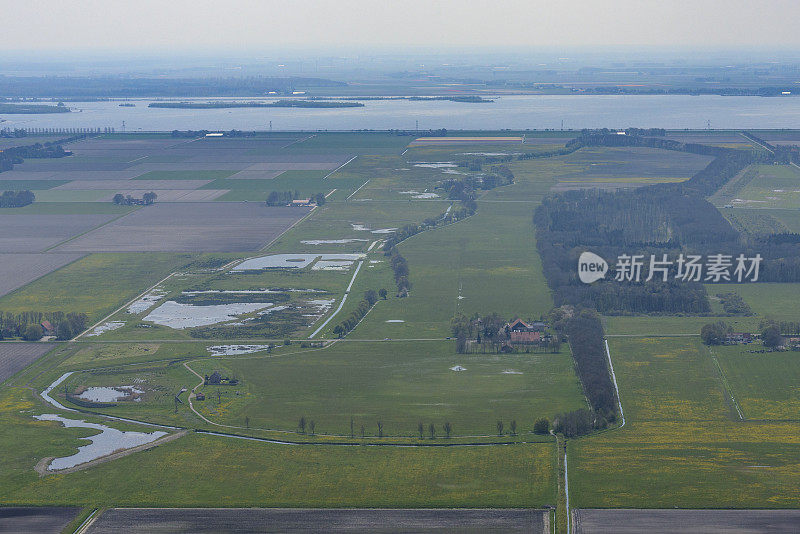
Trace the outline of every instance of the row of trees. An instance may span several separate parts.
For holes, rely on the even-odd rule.
[[[420,421],[417,426],[417,434],[420,440],[425,439],[426,434],[431,439],[435,439],[437,435],[437,426],[432,422],[427,425]],[[303,416],[299,419],[297,430],[300,434],[308,434],[312,436],[316,434],[316,422]],[[517,436],[517,424],[516,420],[511,420],[507,430],[505,424],[502,420],[498,420],[495,426],[498,437],[501,437],[506,434],[513,436]],[[550,431],[550,421],[546,418],[538,418],[533,425],[533,432],[536,434],[548,434]],[[445,438],[449,439],[453,432],[453,426],[449,421],[445,421],[441,427],[442,432]],[[375,436],[380,438],[384,437],[384,422],[379,419],[376,423],[376,432]],[[356,438],[355,419],[351,417],[350,424],[350,438]],[[366,428],[364,424],[360,424],[360,438],[367,437]],[[249,417],[246,423],[249,429]]]
[[[605,428],[614,420],[608,420],[604,416],[589,409],[584,408],[560,414],[554,418],[553,425],[553,429],[555,433],[562,433],[565,437],[570,438],[588,434],[595,430],[600,430]]]
[[[577,309],[569,307],[563,307],[553,311],[555,321],[554,326],[557,330],[562,329],[568,336],[577,374],[583,386],[584,392],[591,408],[597,415],[609,420],[614,420],[616,416],[617,404],[616,390],[612,381],[605,351],[604,333],[600,318],[596,311],[589,309]]]
[[[112,200],[113,204],[118,205],[152,205],[157,198],[157,194],[151,191],[151,192],[144,193],[141,199],[133,197],[130,195],[124,195],[120,193],[115,194]]]
[[[377,292],[371,289],[365,292],[363,297],[356,308],[348,316],[348,317],[334,327],[333,333],[340,338],[344,337],[348,333],[353,329],[377,302],[379,297],[386,300],[388,293],[385,289],[381,289]]]
[[[34,202],[35,196],[33,192],[29,190],[17,191],[9,191],[4,192],[0,197],[0,208],[21,207],[28,205]]]
[[[421,224],[411,224],[401,227],[388,237],[384,243],[383,248],[385,253],[389,254],[396,245],[405,240],[423,231],[440,226],[444,226],[456,222],[474,214],[477,209],[477,204],[471,199],[461,203],[458,207],[453,206],[438,217],[434,218],[426,218]]]
[[[389,264],[392,269],[397,289],[397,295],[402,298],[407,296],[411,288],[411,284],[409,280],[409,276],[410,272],[407,260],[398,252],[396,248],[392,248],[389,253]]]

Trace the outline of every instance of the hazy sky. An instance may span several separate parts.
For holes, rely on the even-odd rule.
[[[414,0],[392,1],[344,0],[254,0],[0,0],[3,21],[0,33],[0,50],[80,49],[178,52],[210,49],[260,52],[274,47],[293,48],[357,47],[367,49],[383,46],[494,47],[665,45],[672,47],[750,47],[787,48],[800,46],[800,0],[543,0]]]

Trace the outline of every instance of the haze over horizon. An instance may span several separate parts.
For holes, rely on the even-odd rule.
[[[674,1],[620,0],[611,4],[583,0],[560,5],[549,1],[481,0],[467,3],[451,0],[428,2],[413,0],[401,4],[370,2],[359,0],[320,0],[306,3],[236,0],[222,4],[208,0],[178,0],[168,3],[146,0],[134,4],[117,0],[88,0],[70,4],[45,0],[22,3],[0,0],[0,8],[15,15],[0,34],[0,50],[33,53],[123,53],[130,55],[159,52],[167,54],[206,53],[258,53],[280,49],[326,50],[349,49],[364,52],[408,48],[432,53],[457,49],[475,52],[508,48],[520,52],[535,48],[613,48],[624,52],[627,47],[646,47],[651,50],[692,48],[698,49],[783,50],[791,54],[800,44],[794,21],[800,13],[800,4],[790,0],[772,0],[761,2],[738,0]]]

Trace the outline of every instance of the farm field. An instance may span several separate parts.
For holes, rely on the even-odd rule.
[[[298,530],[336,532],[351,532],[355,529],[365,531],[397,532],[450,530],[454,528],[486,531],[521,532],[533,534],[546,534],[549,530],[549,512],[541,510],[502,509],[496,510],[437,510],[397,509],[391,510],[251,509],[123,509],[107,510],[87,531],[92,534],[109,534],[127,532],[132,528],[158,529],[165,528],[179,528],[185,531],[198,532],[217,532],[232,524],[237,524],[237,532],[285,532]]]
[[[0,436],[3,449],[9,452],[0,459],[0,499],[9,504],[24,502],[35,505],[57,502],[64,505],[95,506],[200,506],[248,507],[252,506],[323,507],[534,507],[555,502],[556,482],[554,475],[555,451],[552,443],[507,446],[500,458],[492,447],[451,447],[401,448],[320,446],[299,448],[193,433],[143,453],[130,455],[64,476],[40,477],[32,468],[40,458],[73,452],[77,437],[88,432],[51,427],[18,410],[53,411],[39,404],[21,387],[4,391],[0,400],[0,418],[8,431]],[[203,458],[209,473],[217,480],[217,484],[198,484],[192,474],[196,471],[198,458]],[[25,443],[25,447],[14,447],[14,443]],[[420,469],[406,469],[411,464]]]
[[[412,143],[418,136],[389,133],[279,133],[250,138],[174,138],[169,135],[107,135],[68,144],[74,155],[60,160],[29,160],[0,175],[0,181],[33,187],[38,199],[28,207],[2,209],[11,231],[0,237],[0,314],[86,313],[88,329],[71,342],[0,344],[0,424],[9,431],[0,436],[0,498],[4,504],[109,507],[89,531],[115,532],[141,517],[156,522],[172,520],[164,510],[131,513],[123,507],[522,508],[513,520],[549,525],[551,515],[530,510],[556,504],[559,532],[565,519],[564,470],[555,436],[533,433],[534,422],[586,408],[590,393],[578,379],[570,345],[561,339],[560,351],[456,352],[453,316],[549,321],[554,302],[537,249],[532,213],[546,196],[569,189],[615,189],[687,180],[712,158],[656,149],[591,147],[558,156],[517,159],[518,155],[553,154],[576,134],[555,132],[458,132],[445,142]],[[755,332],[764,318],[797,322],[798,284],[706,284],[713,308],[709,316],[603,316],[626,422],[566,440],[570,497],[578,531],[597,529],[596,508],[798,508],[800,466],[796,352],[750,353],[754,345],[707,347],[699,339],[702,325],[722,320],[738,332]],[[68,473],[40,477],[33,468],[45,458],[70,456],[98,431],[32,419],[51,412],[126,432],[154,432],[142,423],[177,426],[178,439]],[[719,210],[749,235],[797,231],[794,209],[737,207]],[[782,167],[765,166],[729,182],[729,198],[786,187]],[[327,194],[326,203],[312,209],[263,205],[270,191],[296,191],[300,197]],[[723,146],[750,145],[738,132],[668,132],[668,137]],[[408,265],[409,292],[406,296],[383,245],[398,231],[413,234],[395,246]],[[725,316],[716,294],[733,291],[751,306],[753,316]],[[116,192],[138,196],[153,190],[159,195],[154,206],[115,206],[110,200]],[[473,211],[450,190],[454,182],[475,184]],[[452,141],[452,137],[524,136],[525,142]],[[502,163],[513,175],[513,183],[488,181]],[[365,308],[366,291],[383,289],[386,295]],[[213,527],[201,512],[186,521]],[[511,161],[475,163],[474,159],[508,156]],[[46,398],[84,412],[64,412]],[[320,522],[337,515],[320,510]]]
[[[426,437],[429,424],[434,423],[439,434],[445,421],[451,423],[453,436],[496,436],[496,421],[517,421],[517,432],[529,434],[535,419],[582,407],[584,403],[579,383],[573,374],[569,352],[519,355],[455,354],[451,342],[358,342],[338,343],[326,349],[290,351],[291,356],[260,354],[219,357],[204,356],[202,345],[185,354],[201,358],[188,364],[195,372],[205,376],[215,372],[240,379],[236,386],[204,386],[197,390],[206,394],[207,401],[195,403],[196,409],[214,423],[242,427],[247,417],[251,428],[273,429],[289,432],[296,431],[301,417],[316,422],[317,434],[350,435],[350,422],[353,417],[356,433],[363,426],[369,436],[377,436],[376,423],[382,422],[384,436],[418,437],[418,423],[424,423]],[[118,407],[103,409],[106,413],[138,418],[148,416],[155,420],[185,425],[192,423],[186,410],[172,419],[172,392],[197,382],[194,376],[182,366],[170,362],[143,366],[73,374],[64,383],[69,390],[81,387],[111,387],[136,381],[144,392],[137,403],[120,403]],[[141,343],[134,356],[150,347],[151,358],[163,358],[164,351]],[[298,386],[305,392],[301,400],[297,398]],[[73,360],[67,360],[68,368],[74,368]],[[106,366],[114,363],[91,360]],[[464,367],[464,371],[453,371],[456,366]]]
[[[582,148],[582,149],[560,158],[563,168],[559,174],[554,189],[561,190],[585,187],[596,188],[615,188],[658,183],[684,181],[706,166],[713,158],[664,150],[641,148]]]
[[[60,532],[64,529],[78,516],[80,511],[80,507],[1,507],[0,512],[0,530],[7,532]]]
[[[59,246],[57,250],[68,252],[139,252],[152,251],[201,252],[220,252],[259,249],[278,236],[290,226],[308,213],[308,209],[282,207],[270,208],[260,204],[177,203],[147,206],[113,222]]]
[[[55,344],[41,343],[2,343],[0,346],[0,385],[15,374],[23,369],[54,348]]]
[[[644,532],[655,534],[668,534],[675,531],[675,525],[682,525],[682,531],[696,533],[719,531],[734,533],[757,532],[768,532],[782,534],[788,534],[795,531],[797,523],[800,519],[800,512],[793,510],[780,511],[772,510],[657,510],[635,509],[614,510],[592,509],[574,510],[575,534],[610,534]]]
[[[91,323],[100,319],[173,271],[191,261],[191,256],[167,254],[140,254],[134,255],[112,254],[93,254],[82,258],[44,276],[4,297],[0,297],[0,311],[16,313],[30,311],[55,311],[87,313]]]
[[[800,412],[800,390],[798,386],[798,376],[800,376],[800,359],[796,351],[756,353],[760,347],[756,344],[745,345],[722,346],[710,348],[717,357],[743,415],[746,419],[763,420],[797,420]]]
[[[482,203],[478,213],[464,221],[415,236],[400,245],[399,249],[415,269],[413,290],[407,299],[394,299],[373,311],[353,334],[354,338],[381,339],[383,333],[390,338],[445,337],[450,335],[450,320],[457,312],[469,316],[477,312],[497,312],[509,317],[520,316],[530,319],[536,318],[552,309],[552,301],[541,271],[532,231],[520,237],[513,231],[530,218],[531,208],[528,204],[506,204]],[[405,322],[385,323],[390,320]]]
[[[0,254],[0,297],[32,281],[82,257],[82,254]]]
[[[790,165],[756,165],[752,167],[756,172],[756,176],[751,179],[731,202],[735,206],[739,207],[800,209],[800,169]]]
[[[575,508],[743,508],[794,508],[799,496],[790,481],[796,477],[800,459],[797,454],[798,422],[739,420],[722,379],[707,348],[697,339],[642,338],[638,339],[610,339],[609,343],[627,423],[620,430],[569,441],[570,489],[575,495]]]

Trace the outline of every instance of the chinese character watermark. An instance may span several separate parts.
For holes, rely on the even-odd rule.
[[[740,254],[736,257],[724,254],[710,254],[706,256],[680,253],[676,258],[669,258],[667,254],[649,255],[649,262],[644,255],[634,255],[622,254],[618,256],[613,270],[614,280],[622,282],[659,281],[666,282],[672,280],[691,282],[758,282],[763,257],[758,253],[751,257]],[[610,270],[605,260],[591,252],[584,252],[579,259],[578,272],[580,280],[585,283],[590,283],[605,277],[606,272]]]

